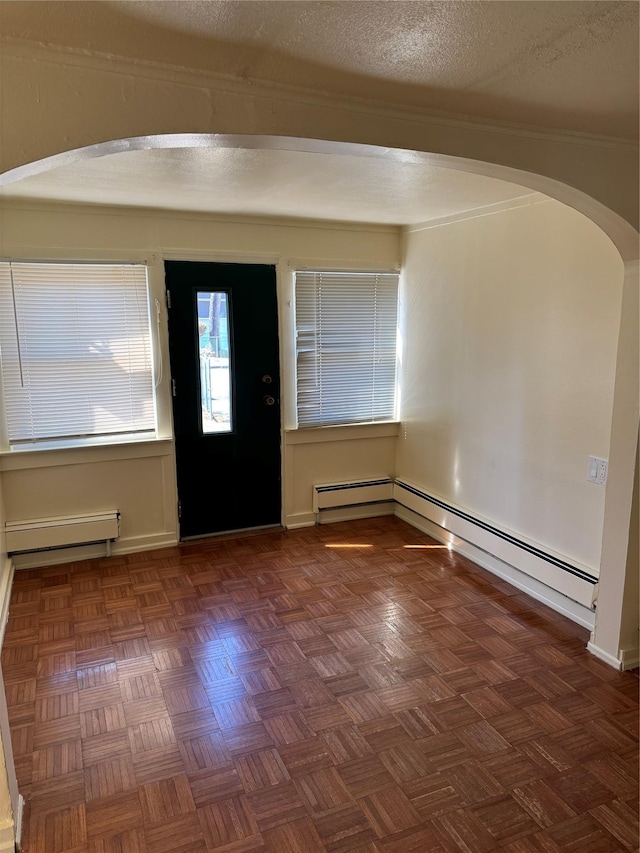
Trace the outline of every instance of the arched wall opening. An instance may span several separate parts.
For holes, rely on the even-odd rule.
[[[617,659],[623,606],[625,575],[621,568],[626,564],[629,538],[635,532],[631,511],[638,432],[638,234],[627,221],[595,199],[573,187],[547,176],[504,165],[452,155],[331,140],[284,136],[248,134],[171,133],[111,140],[60,153],[9,170],[0,176],[0,185],[8,188],[26,178],[87,160],[130,151],[189,148],[216,148],[304,152],[311,154],[329,154],[380,161],[430,165],[515,183],[555,199],[586,217],[598,227],[614,244],[624,264],[614,400],[611,428],[611,444],[603,530],[599,603],[595,629],[591,645],[592,651],[613,663]]]
[[[289,151],[341,155],[405,163],[426,164],[485,176],[522,185],[547,195],[575,209],[589,218],[604,231],[618,249],[625,263],[637,260],[639,255],[638,233],[633,226],[618,214],[590,196],[574,187],[547,176],[501,164],[454,155],[347,142],[271,135],[237,134],[174,133],[110,140],[55,154],[8,170],[0,175],[0,187],[7,187],[26,178],[53,170],[59,167],[122,152],[141,150],[195,148],[224,148]]]
[[[441,154],[352,143],[280,136],[208,134],[166,134],[114,140],[62,153],[10,170],[0,177],[0,183],[6,187],[29,176],[85,159],[126,151],[157,148],[204,147],[267,149],[343,155],[401,162],[426,163],[517,183],[555,199],[586,217],[603,231],[615,246],[624,264],[624,282],[612,283],[621,286],[622,290],[609,454],[609,476],[606,491],[600,570],[600,593],[590,648],[596,655],[614,666],[620,666],[620,641],[624,623],[629,621],[629,610],[636,603],[629,600],[629,577],[638,567],[630,564],[628,555],[634,552],[632,537],[637,535],[637,524],[632,515],[632,506],[638,437],[638,235],[632,226],[616,213],[581,191],[548,177],[492,163]],[[14,801],[18,795],[11,763],[8,719],[0,713],[0,731],[4,745],[10,795]]]

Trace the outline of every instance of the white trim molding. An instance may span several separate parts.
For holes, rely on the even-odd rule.
[[[600,660],[619,670],[623,668],[620,660],[598,646],[590,640],[587,644],[587,650]]]
[[[22,848],[22,838],[24,821],[25,801],[23,795],[19,793],[18,798],[18,806],[15,818],[15,850],[19,852]]]
[[[13,554],[13,563],[16,570],[36,568],[70,562],[91,559],[110,559],[105,556],[104,545],[83,545],[64,548]],[[121,538],[112,543],[110,556],[114,557],[137,552],[174,547],[179,544],[175,532],[167,532],[134,537]]]
[[[312,512],[301,512],[287,515],[285,518],[284,525],[287,529],[294,529],[312,526],[316,525],[316,515]]]
[[[620,668],[625,671],[635,669],[640,666],[640,649],[637,647],[631,648],[620,649],[619,656],[620,654]]]
[[[6,556],[0,577],[0,649],[2,645],[9,615],[9,608],[14,572],[14,565],[12,559]]]

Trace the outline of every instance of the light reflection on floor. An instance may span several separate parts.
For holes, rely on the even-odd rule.
[[[347,549],[370,548],[375,547],[371,544],[365,543],[326,543],[324,547],[338,549],[342,548]],[[451,550],[452,546],[444,544],[422,544],[420,545],[403,545],[402,549],[440,549]],[[386,549],[389,550],[398,550],[396,549]]]

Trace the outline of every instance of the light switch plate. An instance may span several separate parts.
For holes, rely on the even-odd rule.
[[[606,483],[608,467],[608,460],[592,456],[589,456],[587,480],[591,482],[602,485]]]

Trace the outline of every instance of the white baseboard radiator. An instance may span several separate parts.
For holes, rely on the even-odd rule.
[[[5,522],[5,529],[7,552],[13,554],[41,551],[105,542],[107,554],[109,557],[111,542],[119,538],[120,526],[120,512],[115,510],[105,512]]]
[[[321,522],[321,513],[332,510],[342,510],[354,507],[364,507],[393,502],[393,478],[380,478],[367,480],[314,485],[313,490],[313,511],[316,515],[316,520]]]
[[[401,480],[397,479],[394,485],[394,499],[396,503],[493,556],[588,609],[594,610],[598,588],[598,577],[587,568],[576,563],[571,563],[561,556],[544,550],[533,542],[529,542],[507,531],[503,530]]]
[[[536,544],[499,528],[400,479],[381,478],[368,480],[317,485],[313,486],[313,511],[318,522],[341,520],[351,512],[351,517],[358,518],[392,512],[419,526],[419,519],[430,525],[436,538],[441,534],[456,537],[496,560],[549,589],[574,602],[593,613],[598,593],[598,576],[587,567],[568,560],[561,555],[550,553]]]

